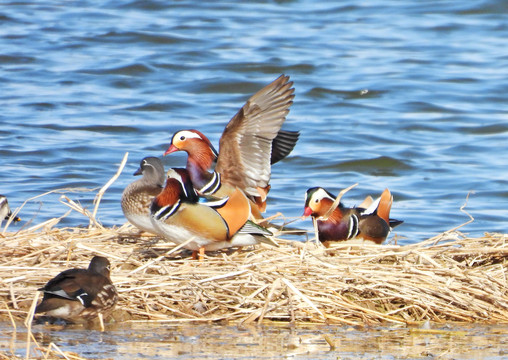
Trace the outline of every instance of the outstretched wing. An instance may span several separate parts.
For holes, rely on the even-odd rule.
[[[258,188],[265,189],[268,185],[271,174],[272,144],[285,120],[294,97],[294,90],[288,76],[283,75],[253,95],[231,120],[226,127],[220,139],[220,149],[216,169],[222,176],[222,182],[238,187],[248,194],[254,196],[260,196]]]

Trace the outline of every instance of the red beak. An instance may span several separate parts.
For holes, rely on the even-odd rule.
[[[312,210],[310,207],[305,207],[303,217],[307,217],[311,215],[313,211]]]
[[[178,149],[175,145],[171,144],[171,145],[166,151],[164,154],[164,156],[169,154],[180,150],[181,149]]]

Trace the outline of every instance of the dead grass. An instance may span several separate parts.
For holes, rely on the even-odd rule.
[[[228,321],[248,323],[270,320],[314,323],[377,324],[382,322],[409,323],[424,321],[508,322],[507,266],[508,251],[507,234],[488,234],[480,238],[469,238],[457,231],[447,232],[421,243],[403,246],[342,244],[326,249],[311,241],[305,242],[278,240],[280,247],[259,246],[240,250],[207,254],[203,262],[191,260],[188,252],[149,236],[141,236],[129,224],[119,228],[55,228],[6,234],[0,253],[0,276],[3,285],[0,290],[0,315],[25,318],[38,288],[62,270],[75,267],[86,267],[93,254],[106,255],[113,264],[112,279],[122,297],[115,315],[118,321],[144,320],[174,322],[199,321]]]
[[[120,170],[98,193],[92,214],[63,194],[61,199],[63,203],[89,218],[89,228],[56,228],[60,218],[49,220],[25,230],[0,233],[2,244],[0,251],[0,318],[10,319],[15,329],[16,320],[24,319],[29,335],[33,308],[37,300],[37,290],[58,273],[69,268],[86,267],[92,256],[98,254],[108,257],[112,264],[112,279],[120,294],[120,301],[112,317],[115,321],[190,322],[224,321],[245,324],[273,321],[300,323],[327,323],[357,325],[374,325],[383,323],[414,324],[424,321],[441,322],[451,321],[460,322],[508,323],[508,294],[507,277],[508,251],[507,234],[490,234],[477,238],[469,238],[455,228],[423,242],[406,246],[340,243],[327,249],[313,241],[293,241],[278,239],[280,247],[260,246],[207,254],[203,262],[191,260],[189,252],[152,236],[140,234],[129,224],[116,228],[105,228],[95,219],[101,195],[120,173]],[[47,358],[63,356],[56,347],[47,347]],[[30,346],[31,339],[27,339],[27,353]],[[292,219],[283,219],[286,224]]]

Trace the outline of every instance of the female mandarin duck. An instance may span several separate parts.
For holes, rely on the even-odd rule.
[[[319,187],[315,187],[307,190],[304,214],[305,217],[310,215],[317,220],[318,232],[319,239],[327,248],[329,245],[329,241],[342,241],[357,238],[361,238],[380,244],[386,239],[392,228],[402,223],[402,221],[388,218],[392,206],[393,198],[389,190],[385,189],[380,198],[373,202],[370,197],[365,200],[368,202],[372,202],[368,208],[359,207],[347,208],[341,203],[325,218],[336,198],[335,196],[324,189]]]
[[[266,198],[270,187],[271,165],[284,158],[293,150],[300,133],[281,130],[294,97],[294,90],[288,76],[283,75],[253,95],[230,121],[226,127],[220,139],[220,152],[216,151],[207,137],[197,130],[184,130],[176,132],[172,138],[170,146],[164,155],[181,150],[187,152],[188,156],[186,168],[190,174],[193,185],[201,195],[212,195],[218,197],[227,196],[238,188],[246,194],[251,201],[253,216],[261,218],[260,212],[264,212],[266,208]],[[217,161],[214,173],[209,173],[214,161]]]
[[[0,195],[0,225],[2,224],[3,220],[10,220],[8,219],[12,217],[12,212],[9,206],[6,196],[2,195]],[[20,221],[20,218],[16,216],[11,220],[15,222]]]
[[[107,258],[99,256],[94,256],[91,261],[87,269],[69,269],[62,272],[48,282],[42,289],[38,289],[44,293],[43,301],[35,308],[35,313],[45,313],[45,315],[66,320],[72,322],[77,322],[88,321],[98,316],[100,320],[102,330],[103,328],[102,317],[108,315],[113,309],[118,299],[118,295],[115,287],[110,280],[110,263]]]
[[[133,175],[143,175],[141,179],[135,181],[127,186],[123,192],[121,202],[122,210],[127,220],[141,230],[152,233],[157,234],[150,219],[150,206],[153,198],[159,194],[164,187],[165,179],[164,167],[161,160],[155,157],[146,157],[141,160],[139,169]]]
[[[237,189],[227,197],[206,203],[199,203],[199,198],[193,186],[188,173],[186,169],[169,169],[167,176],[167,180],[165,188],[154,200],[151,206],[151,219],[157,231],[167,239],[178,244],[186,243],[184,247],[194,251],[194,257],[199,250],[201,259],[206,249],[211,251],[230,247],[255,245],[260,242],[274,243],[265,236],[272,236],[271,232],[249,221],[250,211],[250,203],[244,193]]]

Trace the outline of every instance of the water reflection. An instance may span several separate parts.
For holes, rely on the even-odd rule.
[[[118,325],[110,325],[105,332],[77,327],[46,326],[38,325],[33,328],[34,337],[39,344],[47,347],[51,343],[57,344],[61,350],[75,353],[85,358],[146,359],[166,359],[170,358],[193,359],[268,359],[278,357],[304,359],[335,359],[400,358],[405,359],[424,358],[503,359],[507,354],[506,337],[508,330],[507,326],[482,326],[478,325],[440,326],[438,334],[421,332],[406,328],[362,328],[327,326],[293,326],[277,324],[243,327],[230,325],[208,324],[187,324],[183,325],[138,322]],[[0,343],[4,353],[13,353],[23,357],[26,346],[26,330],[14,332],[9,324],[0,324],[1,332]]]

